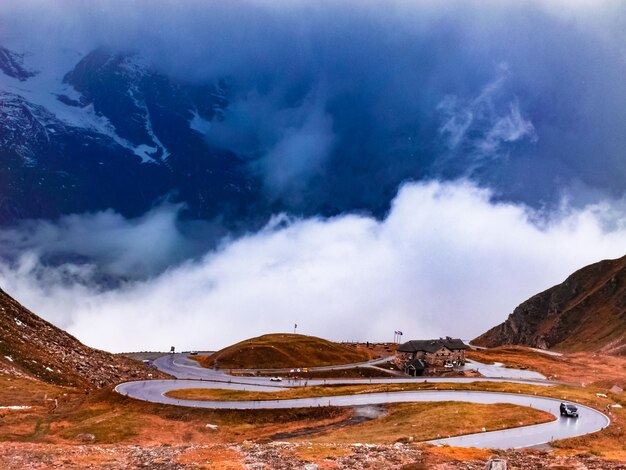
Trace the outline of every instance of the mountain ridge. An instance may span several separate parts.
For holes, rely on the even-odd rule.
[[[509,345],[520,345],[567,352],[580,352],[585,351],[626,356],[626,256],[612,260],[603,260],[580,269],[572,274],[562,283],[554,286],[532,297],[518,306],[503,323],[494,327],[473,340],[472,344],[489,347]]]

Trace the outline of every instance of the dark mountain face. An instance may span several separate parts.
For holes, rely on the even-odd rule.
[[[52,84],[41,79],[45,72],[30,72],[22,63],[22,56],[2,48],[0,83],[0,159],[5,163],[0,168],[0,181],[5,189],[0,192],[0,224],[7,225],[25,218],[53,219],[63,214],[112,209],[128,217],[141,215],[164,198],[185,204],[187,217],[217,221],[229,230],[251,230],[267,222],[270,216],[283,211],[300,216],[331,216],[352,210],[383,216],[402,181],[425,179],[442,143],[437,129],[436,102],[441,96],[431,99],[433,108],[422,120],[403,110],[399,123],[393,109],[404,110],[400,100],[387,92],[372,105],[357,87],[347,87],[320,98],[314,84],[297,80],[277,92],[261,78],[244,86],[233,78],[210,82],[190,82],[161,73],[137,55],[97,49],[79,59]],[[455,169],[447,177],[453,178],[460,173]]]
[[[116,207],[123,207],[125,213],[139,213],[151,205],[155,198],[167,192],[171,176],[156,166],[141,165],[141,160],[107,136],[91,131],[68,126],[43,107],[31,104],[19,96],[7,93],[0,93],[0,115],[3,125],[0,132],[0,157],[3,162],[0,172],[0,178],[3,188],[0,204],[0,220],[5,223],[22,218],[52,218],[64,213],[79,212]]]
[[[201,20],[202,31],[187,31],[179,51],[172,48],[180,42],[156,29],[141,40],[73,37],[51,36],[49,43],[21,44],[9,34],[0,50],[0,198],[0,224],[7,225],[24,218],[55,218],[62,214],[110,209],[129,217],[144,213],[164,198],[187,204],[187,216],[253,231],[281,210],[297,216],[330,216],[347,212],[362,212],[382,217],[403,181],[468,179],[492,189],[496,198],[549,209],[576,188],[576,205],[623,194],[624,113],[619,105],[624,99],[622,65],[613,65],[617,49],[603,47],[593,31],[574,33],[565,22],[543,23],[532,15],[517,25],[463,34],[467,21],[437,23],[437,27],[387,31],[388,27],[353,17],[352,11],[344,23],[314,22],[284,36],[265,33],[273,28],[255,15],[250,34],[237,35],[246,22],[225,26],[225,37],[207,29]],[[525,39],[536,36],[541,43],[555,42],[551,48],[532,47]],[[74,51],[90,45],[109,45],[86,53]],[[575,55],[561,54],[562,50],[577,50]],[[226,38],[244,38],[239,45]]]
[[[306,86],[296,87],[287,94],[280,125],[286,129],[285,149],[276,151],[283,160],[267,170],[262,162],[263,138],[255,128],[276,125],[259,122],[241,122],[239,129],[225,129],[236,134],[228,143],[211,144],[206,135],[213,126],[219,126],[232,103],[231,91],[225,79],[214,83],[192,83],[166,76],[153,68],[138,56],[97,49],[83,57],[62,77],[62,84],[69,92],[56,92],[30,79],[38,75],[22,66],[22,55],[0,48],[0,72],[20,82],[0,87],[0,185],[0,224],[7,225],[26,218],[53,219],[64,214],[112,209],[128,217],[139,216],[164,199],[185,203],[187,217],[217,221],[231,231],[256,229],[272,215],[284,211],[300,215],[335,215],[344,211],[365,211],[380,215],[385,212],[400,183],[408,177],[423,177],[422,160],[394,158],[395,163],[384,170],[386,154],[407,153],[406,149],[398,150],[399,143],[389,142],[384,152],[367,131],[371,117],[361,116],[364,125],[358,126],[351,112],[354,103],[336,100],[329,104],[337,133],[349,136],[334,142],[336,157],[325,163],[324,172],[314,170],[300,176],[298,165],[280,152],[298,152],[298,144],[307,152],[325,138],[316,134],[317,121],[307,130],[306,113],[299,113],[311,92]],[[23,89],[54,97],[52,102],[40,103]],[[277,186],[285,185],[284,178],[290,179],[283,192],[268,188],[267,175]],[[305,128],[294,138],[289,137],[299,125]],[[289,177],[272,176],[284,171]],[[252,127],[249,134],[240,130]]]
[[[586,267],[574,273],[562,283],[534,296],[516,308],[505,322],[493,328],[471,342],[476,345],[490,347],[506,345],[521,345],[533,347],[566,351],[591,351],[611,354],[626,355],[626,257],[618,259],[602,261]]]
[[[209,148],[198,129],[216,119],[226,103],[223,85],[191,85],[174,81],[156,72],[133,56],[112,54],[97,49],[82,59],[63,79],[80,93],[78,98],[59,93],[56,97],[58,109],[50,109],[33,103],[23,96],[7,91],[0,91],[0,182],[3,188],[0,204],[0,222],[5,224],[22,218],[54,218],[62,214],[113,208],[126,216],[137,216],[149,209],[161,198],[167,197],[186,203],[193,216],[203,218],[223,217],[228,220],[230,214],[241,214],[251,206],[256,182],[247,174],[244,162],[232,153]],[[3,48],[0,52],[1,71],[26,83],[32,75],[20,67],[15,55]],[[101,129],[66,121],[60,114],[88,112],[102,120]]]

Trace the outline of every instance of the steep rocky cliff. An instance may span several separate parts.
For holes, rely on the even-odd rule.
[[[42,319],[25,308],[0,289],[0,374],[32,378],[55,384],[77,386],[85,388],[103,387],[127,380],[148,378],[150,374],[155,377],[166,376],[153,368],[149,367],[138,361],[108,353],[85,346],[72,336]]]
[[[604,260],[581,269],[570,276],[562,283],[532,297],[517,307],[505,322],[493,328],[471,342],[476,345],[491,347],[512,344],[563,351],[590,351],[621,355],[626,355],[626,256],[615,260]]]

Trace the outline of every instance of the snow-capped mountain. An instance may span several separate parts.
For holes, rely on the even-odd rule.
[[[186,203],[193,214],[205,219],[242,209],[256,183],[245,173],[244,162],[233,153],[218,150],[207,145],[203,135],[228,103],[225,83],[191,84],[165,76],[139,57],[131,54],[121,54],[99,49],[83,54],[64,50],[63,60],[55,59],[53,68],[28,53],[0,48],[0,177],[0,223],[9,223],[17,219],[37,217],[51,218],[64,213],[89,211],[112,208],[126,215],[136,215],[150,208],[160,198],[168,196]]]

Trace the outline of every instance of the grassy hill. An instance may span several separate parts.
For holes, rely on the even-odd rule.
[[[473,340],[474,345],[491,347],[509,345],[521,345],[567,352],[594,352],[617,355],[626,355],[626,256],[615,260],[605,260],[585,267],[575,272],[562,283],[534,296],[516,308],[506,321]]]
[[[365,361],[370,359],[370,355],[364,350],[328,341],[317,337],[295,334],[269,334],[248,339],[225,348],[207,357],[200,357],[199,360],[203,366],[211,368],[216,367],[224,369],[249,369],[307,367],[346,364]]]

